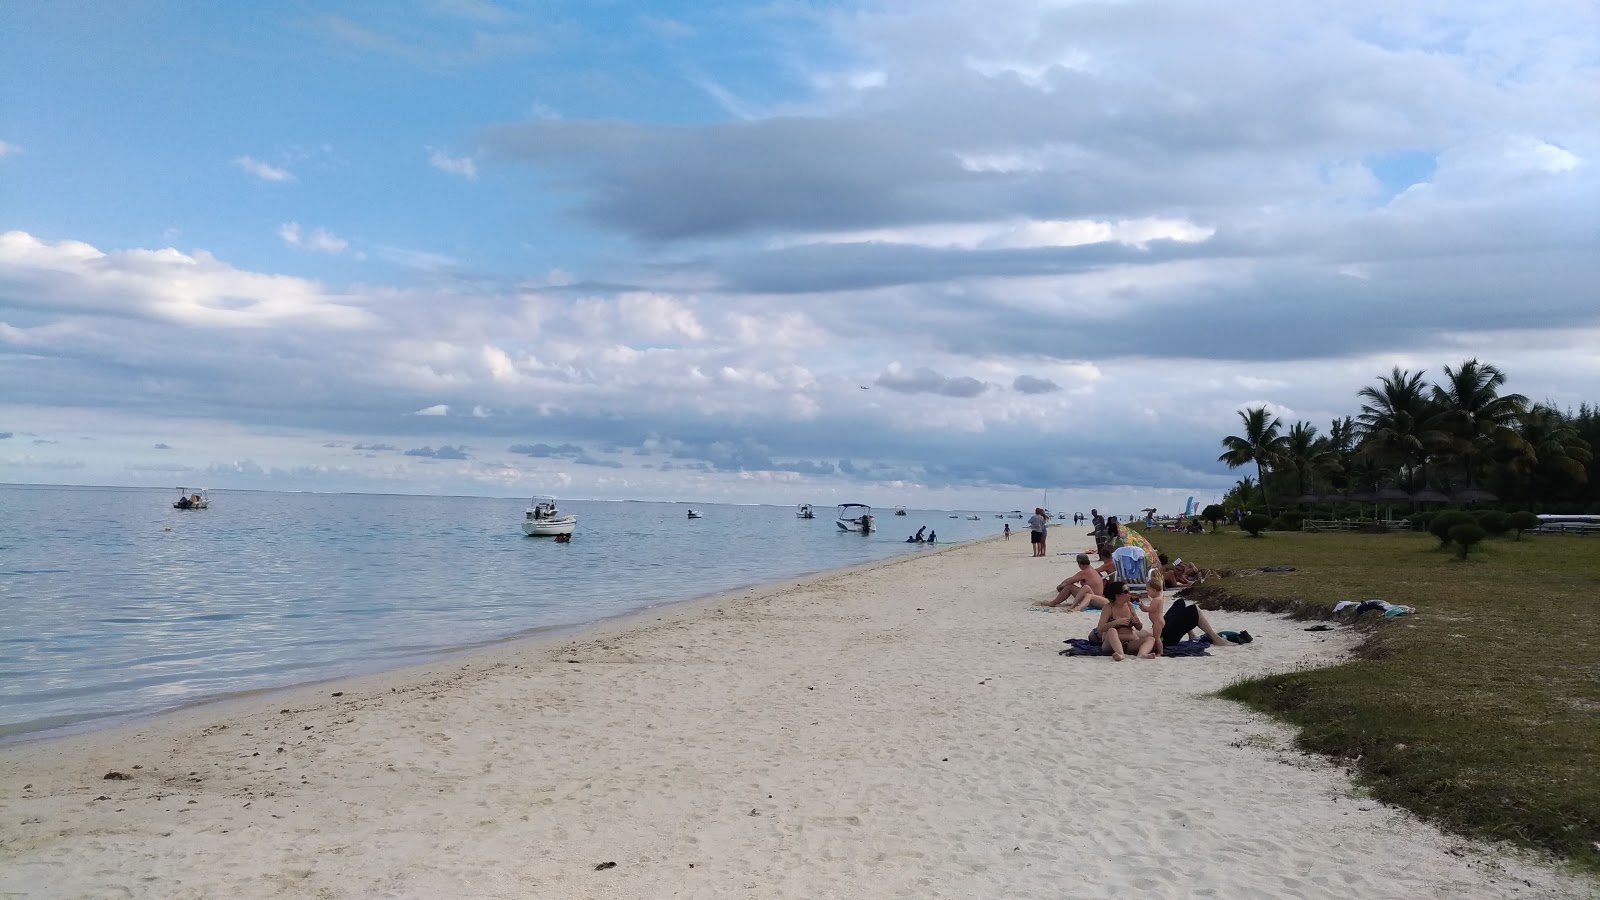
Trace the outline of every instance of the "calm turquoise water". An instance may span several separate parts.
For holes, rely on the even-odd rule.
[[[480,498],[211,492],[212,509],[173,511],[174,490],[0,486],[0,740],[62,727],[93,726],[219,695],[401,665],[444,651],[547,628],[580,625],[643,607],[919,550],[902,542],[918,525],[930,525],[944,543],[996,534],[1004,523],[985,511],[981,522],[947,518],[947,512],[914,511],[905,519],[879,508],[880,533],[865,538],[836,529],[833,506],[819,506],[817,520],[799,520],[792,508],[694,505],[706,518],[688,521],[682,504],[563,501],[563,510],[580,516],[572,544],[523,536],[519,526],[527,500]]]

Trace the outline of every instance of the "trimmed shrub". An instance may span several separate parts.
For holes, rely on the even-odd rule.
[[[1243,529],[1249,532],[1252,537],[1258,537],[1271,526],[1273,520],[1264,514],[1254,513],[1244,517],[1240,524]]]
[[[1437,513],[1429,520],[1428,531],[1439,539],[1441,547],[1449,544],[1452,540],[1450,536],[1451,529],[1458,525],[1465,524],[1477,524],[1470,514],[1457,510],[1448,510]]]
[[[1227,515],[1224,507],[1219,504],[1212,504],[1205,507],[1201,513],[1201,518],[1207,521],[1211,524],[1213,533],[1217,530],[1219,522],[1225,519]]]
[[[1500,536],[1510,530],[1509,517],[1506,513],[1496,510],[1490,510],[1479,516],[1478,521],[1479,526],[1490,536]]]
[[[1305,513],[1298,511],[1284,511],[1274,520],[1271,526],[1272,530],[1285,531],[1297,531],[1302,530],[1303,523],[1309,517]]]
[[[1457,544],[1459,548],[1459,558],[1464,560],[1472,546],[1480,542],[1487,536],[1485,530],[1475,523],[1468,522],[1455,525],[1449,530],[1449,539]]]
[[[1521,540],[1523,531],[1538,529],[1541,523],[1536,515],[1525,510],[1510,514],[1507,521],[1508,527],[1516,531],[1516,539]]]

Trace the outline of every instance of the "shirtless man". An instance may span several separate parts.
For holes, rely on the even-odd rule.
[[[1102,611],[1097,628],[1104,650],[1112,655],[1113,661],[1122,661],[1126,652],[1135,652],[1140,659],[1154,659],[1156,642],[1154,635],[1144,630],[1127,588],[1121,581],[1111,581],[1106,584],[1106,606]]]
[[[1091,606],[1098,609],[1103,603],[1102,593],[1104,589],[1104,581],[1099,571],[1091,566],[1088,555],[1080,553],[1075,557],[1079,567],[1078,571],[1058,584],[1056,596],[1051,601],[1041,601],[1038,605],[1046,607],[1058,607],[1069,599],[1073,600],[1074,604],[1068,611],[1076,612],[1090,607],[1089,598],[1100,601]]]

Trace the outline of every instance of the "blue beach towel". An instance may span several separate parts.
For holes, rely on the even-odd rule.
[[[1195,640],[1166,645],[1162,655],[1166,657],[1186,657],[1209,656],[1209,641]],[[1060,656],[1108,656],[1101,645],[1082,639],[1068,639],[1064,641],[1068,648],[1058,652]]]

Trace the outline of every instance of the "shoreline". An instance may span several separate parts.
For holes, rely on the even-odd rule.
[[[232,704],[271,700],[276,695],[285,695],[334,683],[412,674],[426,678],[434,668],[517,644],[530,651],[545,649],[562,640],[583,638],[608,629],[629,630],[630,625],[656,612],[690,613],[696,605],[727,601],[747,592],[755,600],[771,592],[813,581],[844,576],[1002,538],[993,536],[952,543],[916,554],[902,553],[883,559],[739,585],[718,591],[634,608],[586,622],[536,627],[475,643],[439,648],[390,666],[375,661],[375,667],[272,686],[232,691],[154,710],[113,714],[49,728],[0,734],[0,756],[10,748],[38,746],[72,738],[137,731],[146,724],[214,709],[227,714]]]
[[[1338,661],[1355,639],[1262,614],[1217,614],[1257,635],[1254,644],[1198,658],[1122,662],[1057,656],[1060,639],[1087,631],[1092,617],[1033,608],[1072,567],[1070,555],[1030,559],[1026,543],[991,538],[645,610],[571,637],[510,642],[430,664],[210,704],[125,727],[0,749],[0,802],[13,817],[0,836],[0,890],[54,898],[118,892],[137,897],[438,896],[650,896],[721,897],[1063,896],[1585,897],[1593,888],[1514,855],[1451,837],[1365,797],[1339,768],[1290,751],[1290,729],[1213,694],[1240,677]]]
[[[39,729],[24,729],[29,721],[0,728],[0,753],[14,746],[30,746],[71,737],[126,729],[167,716],[176,716],[192,709],[201,709],[321,684],[429,668],[457,658],[519,642],[546,642],[581,636],[591,629],[603,628],[654,612],[704,602],[748,591],[765,591],[793,580],[813,580],[867,569],[983,541],[1003,540],[996,535],[949,543],[913,556],[908,552],[834,569],[821,569],[733,586],[711,593],[660,601],[587,621],[562,625],[546,625],[467,644],[452,645],[393,660],[372,660],[349,671],[279,684],[225,692],[160,708],[104,714]]]

